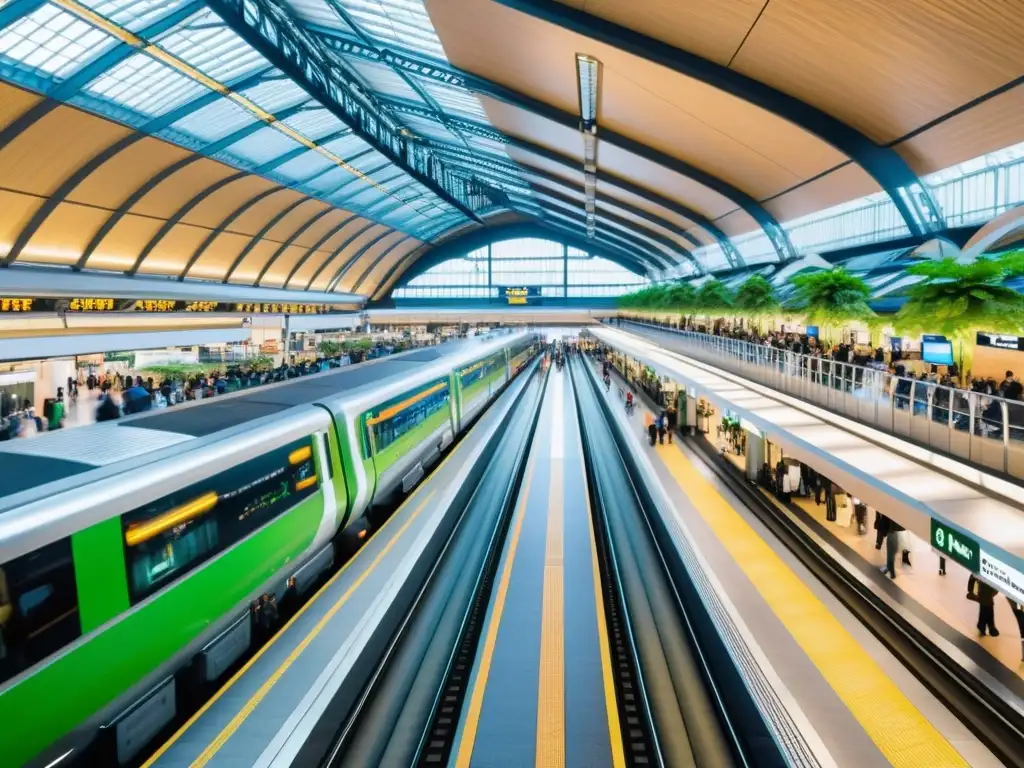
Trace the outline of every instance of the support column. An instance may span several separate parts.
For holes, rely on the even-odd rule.
[[[563,267],[563,298],[568,299],[568,246],[563,243],[562,245]]]

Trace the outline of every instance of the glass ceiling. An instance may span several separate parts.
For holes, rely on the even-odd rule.
[[[215,12],[196,0],[51,0],[0,28],[0,76],[54,98],[94,111],[239,168],[256,173],[421,238],[468,221],[464,213],[391,162],[390,158],[354,134],[327,104],[320,103],[278,69]],[[420,0],[367,1],[299,0],[290,4],[290,13],[310,24],[389,45],[395,42],[443,59],[443,52]],[[431,98],[388,65],[361,61],[343,64],[348,75],[371,92],[405,99],[428,107]],[[423,119],[411,131],[421,137],[459,142],[462,138]],[[473,97],[465,112],[482,115]],[[467,93],[451,97],[463,104]]]
[[[374,122],[399,130],[404,139],[404,161],[426,173],[426,157],[440,161],[458,184],[486,192],[469,204],[481,217],[512,208],[535,216],[541,214],[532,188],[505,150],[503,138],[493,129],[476,95],[457,82],[422,0],[218,0],[223,17],[201,0],[48,0],[21,17],[0,23],[0,76],[54,98],[100,114],[245,171],[249,171],[425,240],[469,224],[465,210],[450,203],[347,127],[341,116],[354,114],[341,100],[355,97]],[[320,102],[247,41],[255,26],[262,30],[279,23],[285,35],[297,33],[311,54],[337,82],[356,86],[332,92],[335,105]],[[265,40],[281,40],[281,31],[262,33]]]

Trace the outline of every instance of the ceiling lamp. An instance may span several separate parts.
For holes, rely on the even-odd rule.
[[[597,119],[601,63],[595,58],[585,54],[576,54],[577,81],[578,85],[581,136],[583,140],[586,229],[587,237],[594,237],[596,229],[596,202],[597,142]]]

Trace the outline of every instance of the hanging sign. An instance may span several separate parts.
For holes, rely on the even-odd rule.
[[[510,286],[500,288],[499,287],[500,295],[505,298],[509,305],[526,305],[539,303],[542,294],[540,286]]]

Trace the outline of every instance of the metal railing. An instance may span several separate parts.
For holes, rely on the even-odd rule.
[[[621,318],[617,320],[673,334],[681,352],[755,382],[806,401],[885,432],[989,469],[1024,479],[1024,402],[895,375],[885,369],[840,362],[730,338],[690,331],[646,321]]]

